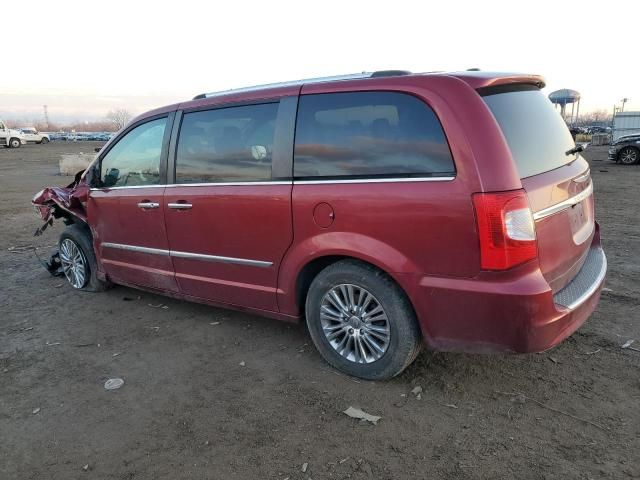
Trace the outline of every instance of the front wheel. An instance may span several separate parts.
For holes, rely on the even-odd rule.
[[[422,339],[415,314],[405,294],[395,282],[383,272],[372,266],[355,260],[344,260],[331,265],[319,273],[310,286],[306,303],[306,318],[310,334],[315,345],[327,362],[347,374],[370,380],[389,379],[403,371],[416,357],[422,346]]]
[[[96,275],[97,269],[97,263],[93,249],[90,235],[86,229],[77,224],[74,224],[67,227],[60,236],[59,245],[59,254],[60,260],[65,276],[72,287],[75,289],[94,292],[106,290],[110,285],[110,283],[99,280]]]
[[[629,165],[637,164],[640,160],[640,151],[633,147],[625,147],[621,149],[618,155],[618,159],[622,164]]]
[[[19,148],[21,145],[21,141],[17,138],[11,138],[9,142],[10,149],[11,148]]]

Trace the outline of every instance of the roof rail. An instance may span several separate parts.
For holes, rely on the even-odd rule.
[[[366,72],[351,74],[331,76],[311,78],[276,83],[272,83],[252,86],[215,92],[205,93],[200,94],[194,97],[192,100],[208,98],[238,93],[244,93],[263,89],[284,87],[297,86],[305,84],[311,84],[338,81],[388,76],[405,75],[411,74],[411,72],[402,70],[385,70],[387,71]]]

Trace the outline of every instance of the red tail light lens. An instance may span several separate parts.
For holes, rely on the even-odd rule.
[[[480,243],[481,261],[481,268],[485,270],[505,270],[537,257],[537,246],[533,216],[524,189],[516,191],[474,194],[472,198],[475,209]]]

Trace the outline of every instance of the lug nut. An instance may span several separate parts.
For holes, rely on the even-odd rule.
[[[354,329],[352,328],[349,329],[349,334],[353,334],[354,333]]]

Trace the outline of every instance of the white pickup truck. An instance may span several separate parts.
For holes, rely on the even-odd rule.
[[[40,144],[44,144],[49,143],[50,139],[49,135],[44,133],[39,132],[37,129],[30,127],[26,128],[21,128],[19,129],[23,134],[27,142],[32,142]]]
[[[8,128],[4,122],[0,119],[0,145],[4,146],[8,148],[18,148],[22,145],[26,144],[26,139],[24,135],[20,131],[13,129]]]

